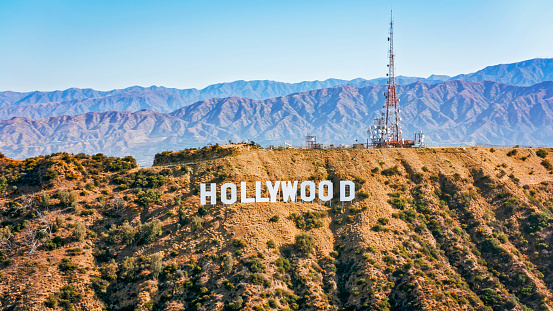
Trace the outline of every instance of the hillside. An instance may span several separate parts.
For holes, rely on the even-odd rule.
[[[155,161],[166,165],[139,169],[132,158],[60,154],[17,161],[0,156],[1,263],[0,301],[2,308],[12,310],[411,310],[553,310],[552,240],[553,228],[553,150],[468,148],[365,150],[284,150],[240,149],[224,157],[218,145],[174,154],[159,154]],[[247,182],[262,181],[353,180],[357,186],[356,200],[351,203],[266,203],[200,206],[198,192],[199,183]],[[181,159],[185,163],[166,163]],[[252,187],[247,195],[254,196]]]
[[[181,89],[156,86],[146,87],[135,86],[123,89],[118,89],[107,91],[73,88],[61,91],[45,92],[41,91],[25,92],[16,92],[10,91],[0,92],[0,120],[16,117],[25,117],[37,119],[65,115],[75,115],[90,112],[123,111],[121,110],[138,111],[144,109],[149,109],[159,112],[168,113],[196,102],[216,98],[241,97],[257,100],[262,100],[325,88],[344,86],[353,86],[360,87],[380,85],[386,85],[388,78],[366,79],[358,78],[351,80],[329,79],[322,81],[305,81],[297,83],[288,83],[266,80],[244,81],[238,81],[214,84],[199,90],[194,88],[188,89]],[[442,75],[432,75],[427,78],[398,76],[395,81],[401,85],[405,85],[418,82],[428,84],[436,84],[451,80],[462,80],[475,82],[488,81],[494,81],[517,86],[529,86],[543,82],[553,80],[553,59],[532,59],[526,61],[509,64],[503,64],[487,67],[474,73],[464,74],[453,77]]]
[[[357,140],[364,142],[367,137],[366,131],[384,104],[384,86],[369,86],[361,88],[346,86],[335,88],[317,90],[259,101],[246,98],[233,97],[201,101],[167,114],[149,110],[142,110],[137,112],[117,111],[45,118],[37,120],[22,118],[0,121],[0,151],[10,157],[19,159],[56,152],[89,153],[103,153],[108,155],[123,156],[134,153],[140,165],[151,165],[154,154],[164,151],[202,146],[205,142],[224,144],[231,140],[236,142],[250,139],[263,145],[288,143],[299,145],[303,143],[306,134],[316,135],[320,142],[328,144],[352,144]],[[417,83],[399,87],[398,92],[402,107],[403,129],[406,138],[411,140],[415,131],[423,130],[428,145],[467,145],[482,144],[513,145],[553,145],[553,82],[546,82],[528,87],[517,87],[494,82],[469,82],[457,80],[433,85]]]

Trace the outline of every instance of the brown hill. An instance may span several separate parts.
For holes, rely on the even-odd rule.
[[[67,309],[92,310],[477,310],[498,310],[551,310],[553,294],[552,257],[553,151],[532,149],[497,150],[480,148],[447,148],[441,149],[346,150],[246,150],[221,158],[142,169],[130,158],[60,154],[18,161],[0,159],[1,265],[0,301],[3,308],[11,310]],[[355,180],[358,196],[352,204],[288,203],[264,203],[199,206],[198,187],[201,182],[232,182],[266,180]],[[209,152],[221,152],[215,147],[206,147],[205,158],[213,158]],[[161,163],[173,155],[159,155]]]

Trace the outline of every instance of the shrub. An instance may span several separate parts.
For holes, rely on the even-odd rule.
[[[272,216],[269,220],[269,222],[273,222],[275,223],[279,221],[280,217],[277,215]]]
[[[543,149],[540,149],[536,151],[536,155],[539,157],[544,158],[548,155],[548,152],[547,151]]]
[[[247,265],[250,271],[254,273],[256,273],[265,272],[266,268],[264,264],[257,258],[251,258],[247,263]]]
[[[319,228],[323,226],[323,225],[322,221],[318,219],[322,215],[318,212],[311,212],[309,211],[305,213],[304,212],[303,216],[298,216],[296,213],[292,213],[288,218],[294,220],[297,228],[299,229],[303,229],[310,230],[314,228]]]
[[[100,274],[102,279],[107,280],[109,281],[114,280],[117,278],[117,273],[118,265],[113,258],[111,261],[101,266],[99,269]]]
[[[135,275],[136,268],[135,261],[133,257],[125,257],[125,259],[121,265],[119,273],[119,277],[124,280],[130,280],[134,279]]]
[[[147,244],[153,242],[156,238],[162,234],[161,223],[159,219],[156,219],[151,222],[148,222],[142,225],[140,229],[141,233],[141,242]]]
[[[72,262],[70,258],[63,258],[58,267],[59,267],[60,271],[65,272],[70,272],[74,271],[77,267],[77,265],[73,263]]]
[[[389,223],[389,219],[382,217],[378,219],[378,223],[380,223],[382,225],[387,225]]]
[[[158,252],[153,254],[149,256],[150,260],[150,267],[149,267],[152,273],[153,278],[158,278],[158,277],[161,272],[163,268],[163,256],[162,254]]]
[[[233,257],[229,254],[227,254],[223,259],[222,266],[223,272],[227,274],[231,272],[233,267]]]
[[[225,172],[219,172],[218,175],[218,179],[221,181],[223,181],[229,177],[229,174]]]
[[[135,201],[136,204],[142,207],[147,207],[152,204],[159,204],[161,197],[161,193],[156,190],[152,189],[150,189],[145,192],[140,190],[137,194],[137,198]]]
[[[486,288],[482,290],[480,297],[484,303],[485,304],[489,306],[495,306],[500,304],[501,302],[501,297],[499,293],[493,289],[491,288]]]
[[[501,250],[501,248],[496,238],[488,237],[482,243],[482,251],[485,252],[496,252],[499,250]]]
[[[251,282],[255,285],[263,285],[266,287],[270,286],[271,282],[269,280],[265,279],[263,275],[259,273],[253,273],[252,276]]]
[[[245,240],[239,239],[235,239],[233,240],[233,244],[235,247],[239,247],[242,248],[246,246],[247,246],[247,242]]]
[[[198,207],[198,214],[202,216],[208,215],[207,214],[207,208],[205,206],[202,206]]]
[[[270,248],[274,248],[272,249],[276,248],[276,244],[274,240],[272,239],[271,239],[267,242],[267,246]]]
[[[70,192],[64,191],[58,191],[57,196],[57,197],[60,201],[60,204],[64,207],[68,207],[72,206],[77,203],[76,202],[77,198],[77,194],[74,192],[68,193]]]
[[[507,153],[507,156],[513,156],[517,154],[517,150],[515,149],[512,150]]]
[[[237,296],[239,297],[234,301],[230,303],[228,305],[231,310],[240,310],[242,308],[243,304],[243,298],[241,296]]]
[[[198,216],[194,216],[192,219],[191,226],[193,231],[198,231],[203,229],[203,223],[202,219]]]
[[[78,221],[75,224],[74,228],[73,235],[78,241],[82,242],[86,236],[86,228],[84,224],[82,222]]]
[[[406,206],[404,199],[400,198],[392,198],[388,200],[388,203],[392,205],[394,208],[403,210],[407,207]]]
[[[46,208],[50,206],[50,196],[44,192],[41,192],[40,196],[37,199],[38,203],[41,208]],[[0,193],[2,192],[1,187],[1,180],[0,181]],[[1,177],[0,178],[1,179]]]
[[[287,258],[283,257],[279,257],[274,263],[277,268],[277,271],[281,273],[285,273],[285,271],[289,269],[291,265],[289,260]]]
[[[312,253],[315,246],[315,242],[314,238],[310,235],[305,233],[301,233],[295,237],[295,248],[306,255],[308,255]]]
[[[381,171],[381,174],[385,176],[390,176],[399,174],[399,171],[397,165],[390,168],[385,169]]]
[[[124,222],[121,226],[117,227],[116,225],[112,225],[112,226],[108,232],[109,236],[110,242],[115,243],[120,243],[126,245],[132,244],[136,238],[137,230],[131,225],[127,222]]]
[[[508,213],[512,213],[516,210],[517,206],[518,200],[517,198],[512,198],[504,202],[503,206],[506,210]]]
[[[545,168],[549,170],[553,169],[553,165],[551,164],[549,160],[545,159],[546,160],[543,160],[540,164],[545,167]]]
[[[549,219],[549,218],[546,214],[534,212],[528,216],[527,221],[528,222],[526,226],[525,227],[525,231],[529,233],[537,232],[540,231],[546,227],[548,223]]]

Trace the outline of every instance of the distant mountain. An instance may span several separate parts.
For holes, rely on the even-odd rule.
[[[200,90],[196,89],[178,89],[153,86],[149,87],[141,87],[137,86],[104,92],[90,89],[80,89],[74,88],[63,91],[43,92],[38,91],[25,93],[11,92],[0,92],[0,119],[8,119],[14,117],[42,118],[51,116],[68,115],[74,115],[89,112],[101,112],[115,110],[124,110],[137,111],[143,109],[149,109],[167,113],[196,102],[213,98],[242,97],[261,100],[319,89],[341,86],[354,86],[361,87],[373,85],[386,85],[387,78],[381,78],[369,80],[359,78],[351,80],[330,79],[322,81],[314,81],[295,83],[287,83],[264,80],[250,81],[238,81],[212,85]],[[546,81],[553,80],[553,59],[534,59],[518,63],[488,67],[475,73],[453,77],[433,75],[427,78],[407,77],[401,76],[397,77],[397,83],[403,85],[419,82],[430,84],[435,84],[450,80],[482,81],[486,80],[502,82],[506,84],[526,86]]]
[[[166,114],[150,110],[97,112],[87,113],[75,116],[60,116],[41,119],[17,118],[0,122],[0,151],[10,157],[21,159],[26,157],[60,151],[94,153],[98,152],[121,156],[131,154],[136,157],[142,165],[149,165],[155,153],[165,150],[176,150],[213,143],[251,139],[264,145],[286,142],[301,145],[307,132],[316,135],[320,142],[331,144],[352,143],[356,140],[365,141],[367,128],[384,104],[383,93],[385,86],[376,85],[359,88],[351,86],[322,89],[264,100],[234,97],[201,101]],[[399,87],[405,138],[412,138],[414,130],[423,130],[428,138],[427,142],[432,145],[441,145],[485,143],[508,145],[553,145],[553,82],[546,82],[527,87],[518,87],[495,82],[471,82],[456,80],[433,85],[415,83]]]
[[[547,81],[553,81],[553,58],[539,58],[510,64],[502,64],[494,66],[490,66],[471,74],[464,74],[453,77],[449,80],[461,80],[478,82],[485,81],[495,81],[507,84],[521,86],[528,86]]]

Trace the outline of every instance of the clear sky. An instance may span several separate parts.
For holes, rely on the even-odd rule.
[[[0,0],[0,90],[24,91],[64,89],[74,87],[107,90],[135,85],[148,86],[153,85],[181,88],[201,88],[211,84],[239,80],[265,79],[288,82],[334,78],[348,79],[382,77],[386,74],[388,22],[391,0],[337,1],[313,0],[196,0]],[[514,62],[539,57],[553,57],[553,1],[473,0],[454,1],[434,0],[393,0],[398,75],[427,77],[431,74],[453,75],[472,72],[489,65]]]

